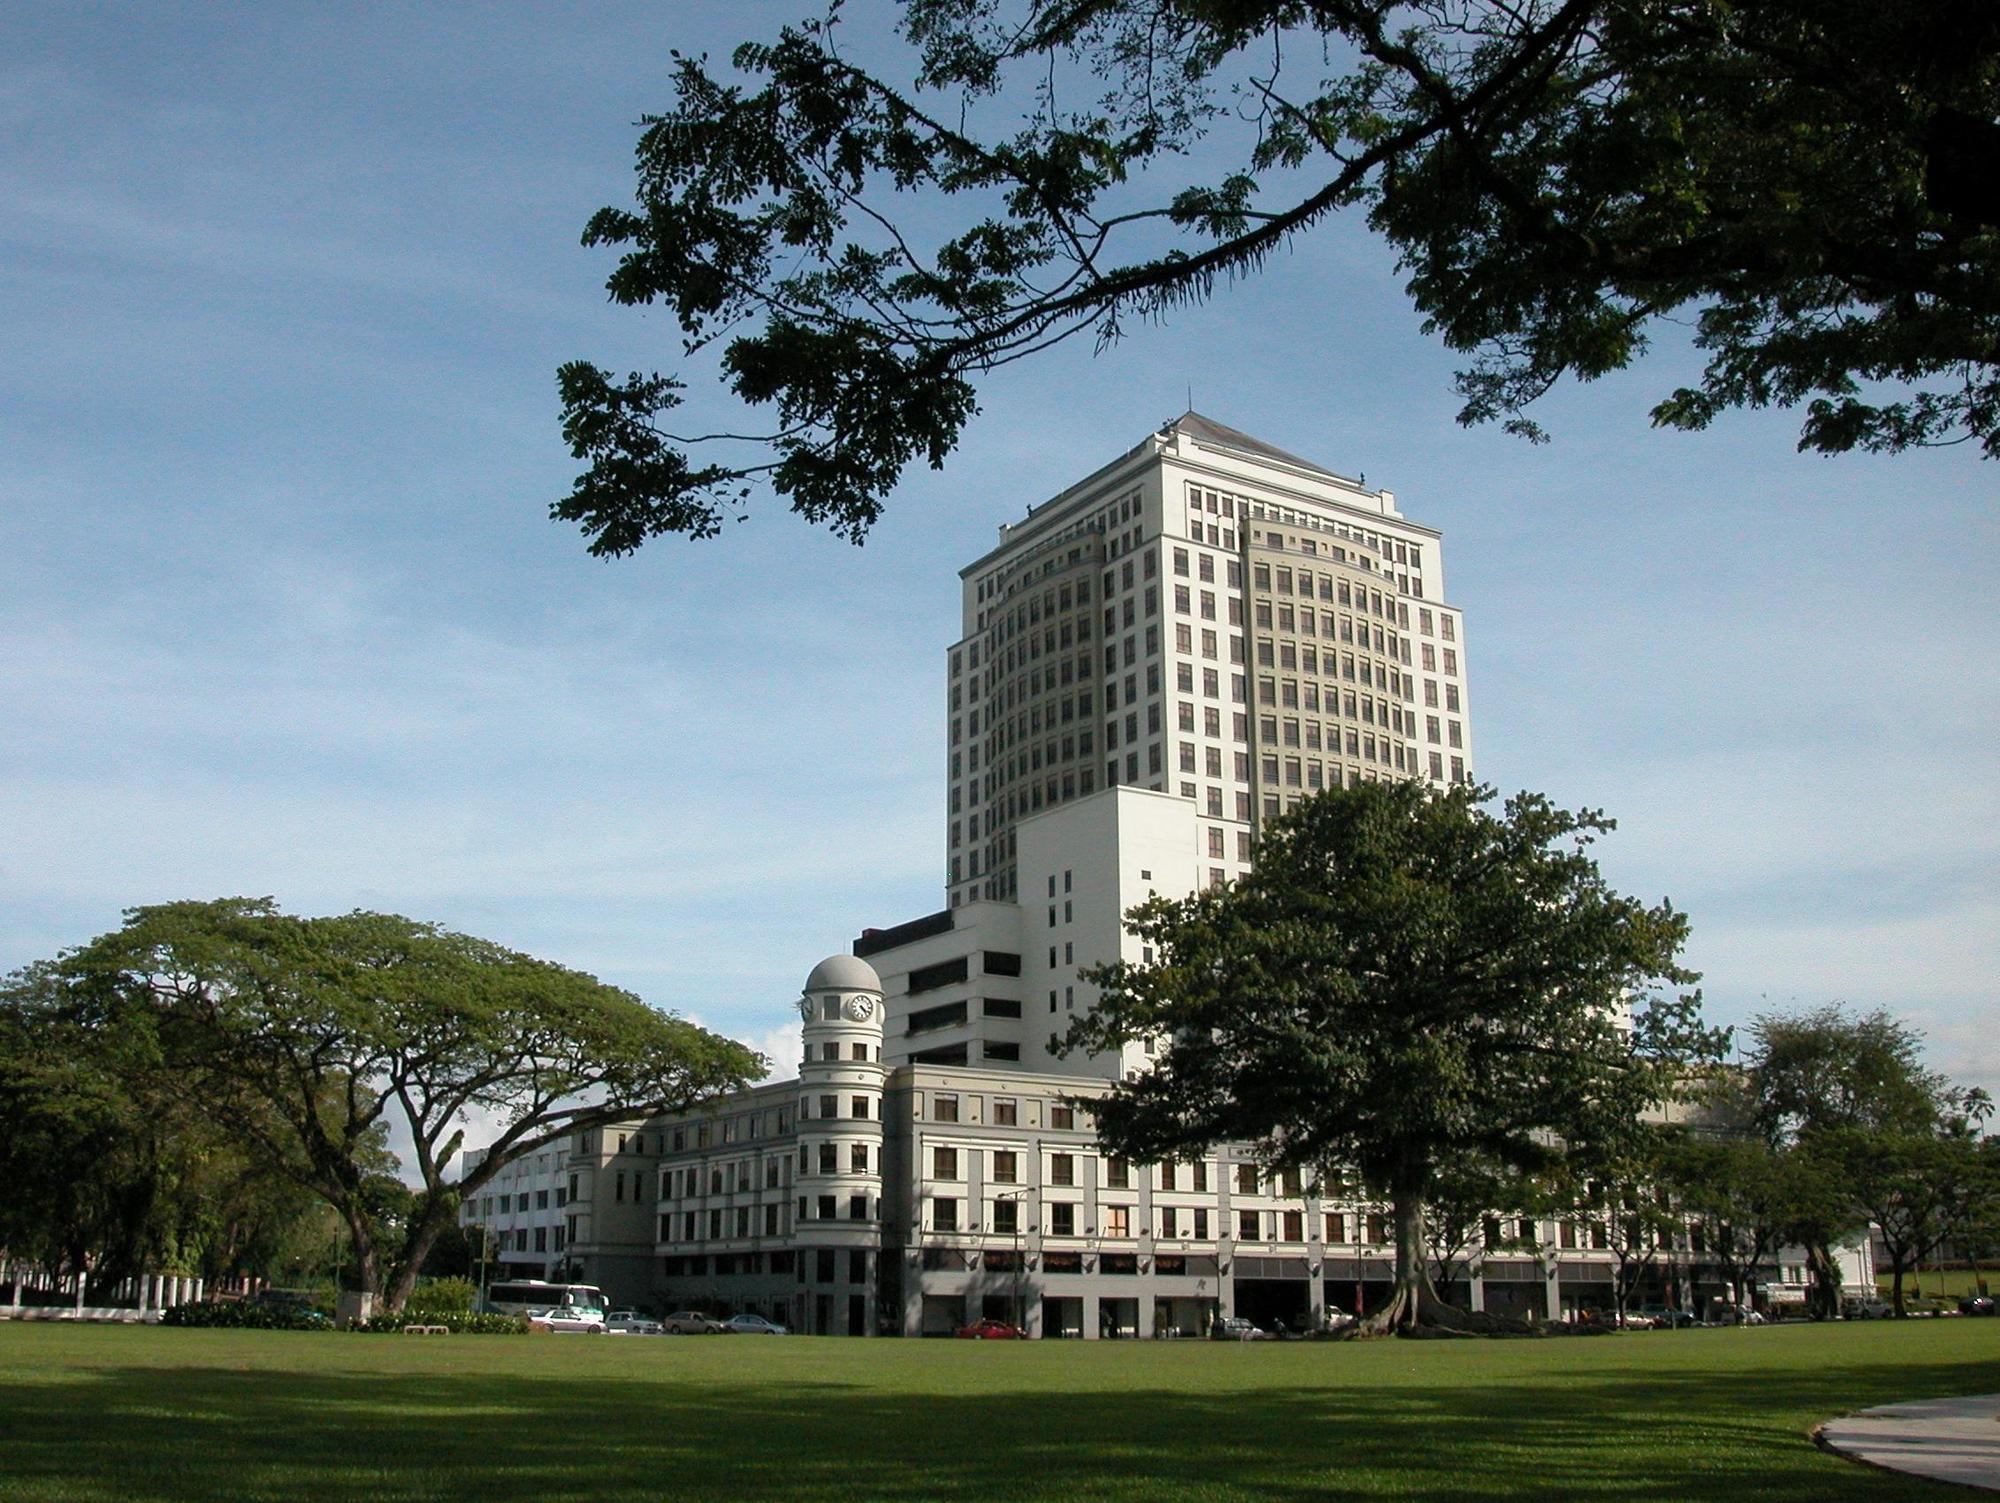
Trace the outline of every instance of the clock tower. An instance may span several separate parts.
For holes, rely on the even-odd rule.
[[[882,1063],[883,1003],[880,978],[866,960],[839,954],[822,961],[809,975],[799,1002],[803,1037],[797,1129],[795,1246],[799,1263],[799,1288],[794,1311],[795,1329],[816,1334],[872,1334],[875,1328],[882,1227],[883,1111],[885,1069]]]

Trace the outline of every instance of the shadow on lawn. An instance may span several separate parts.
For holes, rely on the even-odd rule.
[[[438,1500],[874,1499],[897,1500],[1421,1497],[1455,1503],[1500,1499],[1920,1498],[1939,1492],[1823,1457],[1804,1440],[1808,1420],[1880,1401],[1998,1387],[1992,1362],[1910,1366],[1884,1360],[1775,1372],[1651,1372],[1636,1362],[1559,1382],[1419,1387],[1242,1387],[1242,1373],[1213,1393],[1157,1389],[924,1394],[783,1377],[702,1381],[685,1374],[531,1377],[453,1372],[326,1374],[114,1365],[0,1383],[0,1497],[9,1500],[307,1499],[309,1503]]]

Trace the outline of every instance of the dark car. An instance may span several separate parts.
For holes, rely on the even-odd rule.
[[[1996,1303],[1992,1297],[1980,1294],[1972,1294],[1964,1297],[1958,1302],[1961,1314],[1971,1316],[1994,1316],[1996,1312]]]
[[[1698,1323],[1693,1311],[1656,1304],[1647,1304],[1639,1307],[1636,1313],[1651,1320],[1655,1328],[1681,1329],[1692,1327]]]
[[[1007,1322],[995,1319],[982,1319],[958,1330],[955,1336],[965,1339],[1025,1339],[1025,1331]]]
[[[331,1324],[331,1320],[315,1303],[315,1297],[307,1291],[272,1288],[266,1288],[254,1293],[249,1302],[254,1307],[282,1312],[296,1321],[323,1325]]]

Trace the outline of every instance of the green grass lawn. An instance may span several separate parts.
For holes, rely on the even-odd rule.
[[[1441,1499],[1888,1499],[1965,1496],[1859,1468],[1816,1451],[1807,1436],[1815,1422],[1871,1403],[2000,1390],[2000,1320],[1957,1320],[1627,1334],[1572,1340],[1297,1344],[974,1342],[723,1338],[431,1338],[0,1324],[0,1498],[7,1503],[137,1503],[165,1499],[416,1500],[900,1499]]]
[[[1954,1301],[1975,1289],[1975,1276],[1971,1269],[1950,1269],[1942,1271],[1932,1268],[1905,1274],[1904,1288],[1907,1298],[1938,1297]],[[1982,1268],[1977,1275],[1978,1283],[1989,1290],[2000,1286],[2000,1269]],[[1878,1285],[1884,1298],[1888,1298],[1893,1281],[1878,1269]]]

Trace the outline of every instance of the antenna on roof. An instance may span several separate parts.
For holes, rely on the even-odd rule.
[[[1192,397],[1192,388],[1190,383],[1187,387],[1187,402],[1186,411],[1193,412]]]

